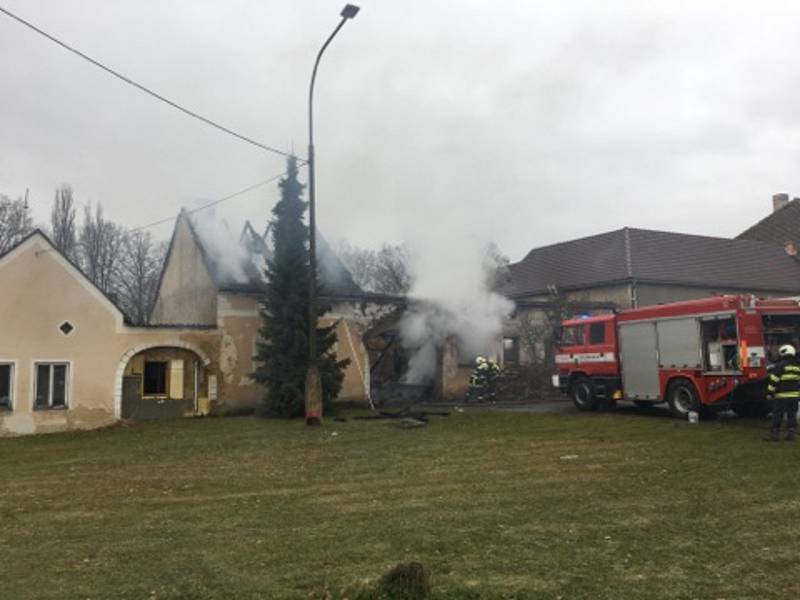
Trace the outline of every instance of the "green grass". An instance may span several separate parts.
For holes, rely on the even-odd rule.
[[[315,598],[370,585],[397,562],[419,560],[429,569],[434,590],[451,598],[680,598],[790,598],[800,594],[796,565],[800,548],[800,445],[763,443],[763,427],[732,420],[693,425],[648,415],[604,414],[558,416],[499,413],[455,413],[418,430],[399,430],[383,422],[328,422],[325,430],[310,429],[298,422],[263,421],[252,418],[203,419],[143,424],[134,427],[0,440],[0,598]]]

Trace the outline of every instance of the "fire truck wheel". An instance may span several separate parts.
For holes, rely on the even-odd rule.
[[[689,412],[694,411],[702,413],[697,392],[693,384],[687,380],[678,380],[669,385],[667,394],[668,398],[668,403],[670,410],[675,417],[686,419]]]
[[[582,411],[592,411],[597,408],[598,402],[594,384],[590,378],[583,376],[579,376],[571,382],[570,389],[572,398],[575,406]]]

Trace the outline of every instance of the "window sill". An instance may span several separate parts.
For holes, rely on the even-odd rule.
[[[64,411],[68,410],[68,406],[54,406],[56,407],[48,406],[44,407],[40,406],[34,406],[33,409],[36,412]]]

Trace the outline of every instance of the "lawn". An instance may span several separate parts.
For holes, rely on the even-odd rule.
[[[763,427],[732,419],[693,425],[666,418],[631,414],[538,415],[485,412],[436,417],[426,429],[403,430],[375,421],[328,422],[324,429],[310,429],[297,422],[264,421],[245,417],[152,423],[96,431],[1,440],[0,538],[1,598],[315,598],[369,584],[398,562],[418,559],[431,571],[434,590],[457,597],[578,598],[788,598],[800,595],[797,565],[800,552],[800,445],[762,443]]]

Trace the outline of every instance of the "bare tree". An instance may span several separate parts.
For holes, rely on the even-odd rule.
[[[391,294],[406,294],[411,287],[412,279],[409,267],[409,252],[407,246],[402,245],[384,245],[377,253],[373,278],[376,291]]]
[[[411,276],[409,268],[409,253],[406,245],[384,245],[378,251],[353,246],[345,241],[341,241],[337,248],[337,252],[350,271],[358,285],[364,289],[375,292],[389,294],[404,294],[409,290],[411,283]]]
[[[21,199],[13,200],[7,196],[0,194],[0,253],[5,252],[19,242],[29,233],[33,230],[33,223],[27,202]]]
[[[373,260],[373,251],[352,246],[347,240],[340,240],[337,245],[336,249],[336,253],[344,263],[351,274],[357,285],[363,289],[369,289],[372,284]]]
[[[113,287],[116,264],[124,239],[124,232],[122,228],[103,217],[102,205],[98,204],[93,215],[91,205],[86,205],[84,213],[84,221],[81,227],[79,240],[80,250],[80,263],[85,273],[94,284],[107,293],[114,292]]]
[[[56,191],[51,214],[51,224],[52,240],[62,253],[73,261],[77,260],[76,212],[72,189],[69,184],[62,184]]]
[[[166,244],[154,242],[149,232],[139,230],[125,233],[122,250],[118,262],[115,288],[118,294],[118,300],[122,309],[135,324],[147,324],[151,307],[154,301],[160,275],[166,252]]]

